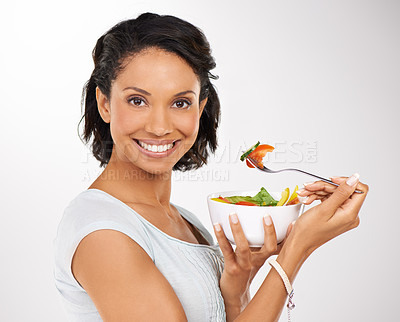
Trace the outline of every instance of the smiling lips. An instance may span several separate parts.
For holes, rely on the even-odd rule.
[[[180,140],[165,140],[161,141],[151,140],[145,140],[145,141],[134,139],[134,140],[140,147],[149,152],[157,153],[158,154],[163,155],[167,154],[165,152],[172,150],[175,146],[176,145],[175,143]]]

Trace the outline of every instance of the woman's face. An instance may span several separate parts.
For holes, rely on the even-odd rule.
[[[147,49],[128,60],[123,70],[112,84],[109,101],[97,88],[97,99],[100,113],[104,121],[109,123],[114,146],[112,159],[121,162],[130,162],[133,166],[141,169],[149,173],[158,174],[169,171],[190,148],[195,142],[199,126],[199,120],[206,101],[199,102],[200,84],[198,77],[184,60],[175,54],[158,49]]]

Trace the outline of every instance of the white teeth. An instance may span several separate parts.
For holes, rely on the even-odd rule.
[[[149,151],[156,152],[164,152],[172,148],[173,146],[173,144],[172,143],[163,145],[153,145],[147,144],[138,140],[139,145],[143,148]]]

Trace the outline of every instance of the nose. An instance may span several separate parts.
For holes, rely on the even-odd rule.
[[[157,136],[163,136],[168,134],[173,131],[173,126],[171,116],[167,108],[160,106],[158,107],[154,107],[150,110],[145,127],[146,131],[153,134]]]

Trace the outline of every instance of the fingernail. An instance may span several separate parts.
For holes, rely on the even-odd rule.
[[[272,221],[271,216],[267,215],[265,216],[264,217],[264,221],[267,226],[271,226],[272,225]]]
[[[306,190],[303,188],[300,189],[296,191],[298,192],[295,192],[299,195],[300,193],[300,195],[304,193]]]
[[[218,223],[216,223],[215,222],[214,227],[217,232],[220,232],[221,230],[221,225]]]
[[[329,177],[331,181],[337,179],[341,177],[336,176],[331,176],[333,177]]]
[[[298,200],[302,203],[306,203],[309,197],[308,196],[306,197],[298,196]]]
[[[308,182],[302,184],[305,186],[315,183],[314,182],[316,181],[311,181],[313,182]]]
[[[238,223],[238,219],[237,214],[233,213],[229,215],[231,216],[230,217],[231,221],[233,224],[237,224]]]
[[[356,173],[351,176],[351,177],[347,179],[346,184],[350,186],[354,186],[358,181],[360,176],[358,175],[360,174]]]

